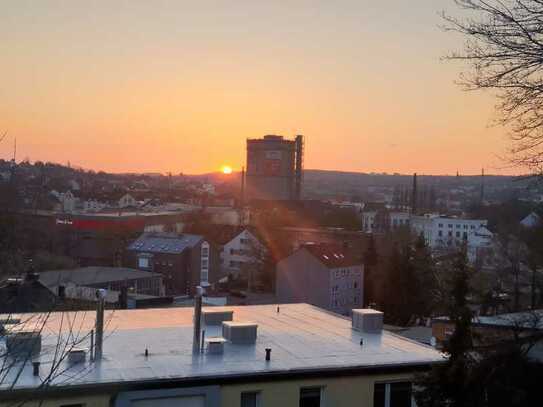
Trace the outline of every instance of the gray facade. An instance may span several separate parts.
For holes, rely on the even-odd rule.
[[[292,303],[305,302],[341,314],[348,314],[351,309],[361,307],[363,303],[363,265],[346,265],[339,267],[330,267],[318,259],[315,255],[305,248],[301,248],[288,257],[282,260],[277,264],[276,283],[276,293],[279,303]]]

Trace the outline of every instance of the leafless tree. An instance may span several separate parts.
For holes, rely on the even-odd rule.
[[[499,100],[497,110],[499,114],[498,123],[507,126],[510,130],[512,141],[510,160],[513,164],[527,168],[535,174],[543,176],[543,0],[454,0],[461,11],[459,17],[443,13],[446,29],[458,32],[465,36],[466,42],[463,51],[449,55],[447,59],[465,61],[469,67],[469,71],[461,75],[460,82],[467,90],[487,89],[495,91]]]
[[[10,314],[2,315],[0,319],[1,335],[4,344],[0,348],[0,391],[8,391],[15,390],[20,386],[24,386],[24,376],[30,374],[28,367],[39,361],[38,380],[32,381],[33,391],[22,397],[14,399],[9,406],[23,406],[30,402],[41,402],[45,391],[50,387],[56,385],[76,382],[84,377],[92,371],[95,365],[93,359],[94,350],[92,347],[94,335],[94,313],[85,311],[57,312],[53,311],[48,312],[21,314]],[[71,363],[68,359],[71,352],[78,349],[90,350],[86,363]],[[109,314],[105,324],[107,329],[113,314]],[[26,336],[22,341],[17,340],[16,336],[22,334]],[[10,347],[8,343],[10,337],[15,337]]]

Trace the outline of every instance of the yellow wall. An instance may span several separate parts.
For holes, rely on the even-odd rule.
[[[58,398],[41,401],[30,401],[22,405],[25,407],[59,407],[64,405],[77,404],[82,404],[87,407],[109,407],[111,396],[106,394],[107,395],[83,395],[80,397],[62,398]],[[12,401],[10,402],[0,402],[0,407],[17,406],[18,404]]]
[[[249,384],[227,385],[221,387],[221,407],[240,407],[241,392],[261,391],[261,407],[298,407],[300,387],[325,387],[322,407],[373,407],[373,390],[375,382],[389,382],[405,380],[412,380],[412,374],[402,374],[398,375],[384,375],[302,380],[292,380]],[[59,407],[65,405],[81,403],[87,407],[109,407],[111,395],[104,394],[100,395],[85,395],[63,399],[52,399],[43,401],[41,405],[39,402],[29,402],[24,404],[25,407]],[[0,407],[13,406],[13,402],[0,402]]]
[[[402,375],[368,376],[303,380],[296,380],[262,383],[222,386],[221,391],[222,407],[240,407],[240,397],[242,392],[261,391],[261,407],[298,407],[300,387],[309,387],[316,386],[325,387],[323,407],[373,407],[373,388],[375,382],[388,381],[411,380],[413,375],[406,374]]]

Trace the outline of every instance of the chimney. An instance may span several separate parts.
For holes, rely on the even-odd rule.
[[[303,167],[304,145],[304,139],[303,135],[297,135],[295,138],[295,184],[294,199],[299,200],[301,199],[302,188],[303,176]]]
[[[118,305],[120,309],[128,309],[128,287],[122,285],[118,299]]]
[[[417,183],[417,173],[414,173],[413,177],[413,181],[412,200],[412,214],[416,215],[418,210],[417,205],[418,196]]]
[[[59,299],[65,299],[66,295],[66,291],[65,288],[67,288],[63,285],[59,285],[58,288],[58,295]]]
[[[95,328],[96,332],[95,355],[95,360],[98,361],[102,360],[103,344],[104,316],[105,299],[107,292],[105,289],[97,289],[96,292],[97,303],[96,316],[96,326]]]
[[[194,299],[194,320],[193,349],[193,354],[199,354],[201,351],[201,346],[200,342],[201,338],[201,325],[202,303],[202,297],[204,293],[204,289],[200,286],[196,286],[196,293]]]

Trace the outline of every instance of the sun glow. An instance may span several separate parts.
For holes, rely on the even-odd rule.
[[[229,166],[226,165],[222,166],[221,170],[223,174],[231,174],[232,172],[232,168]]]

